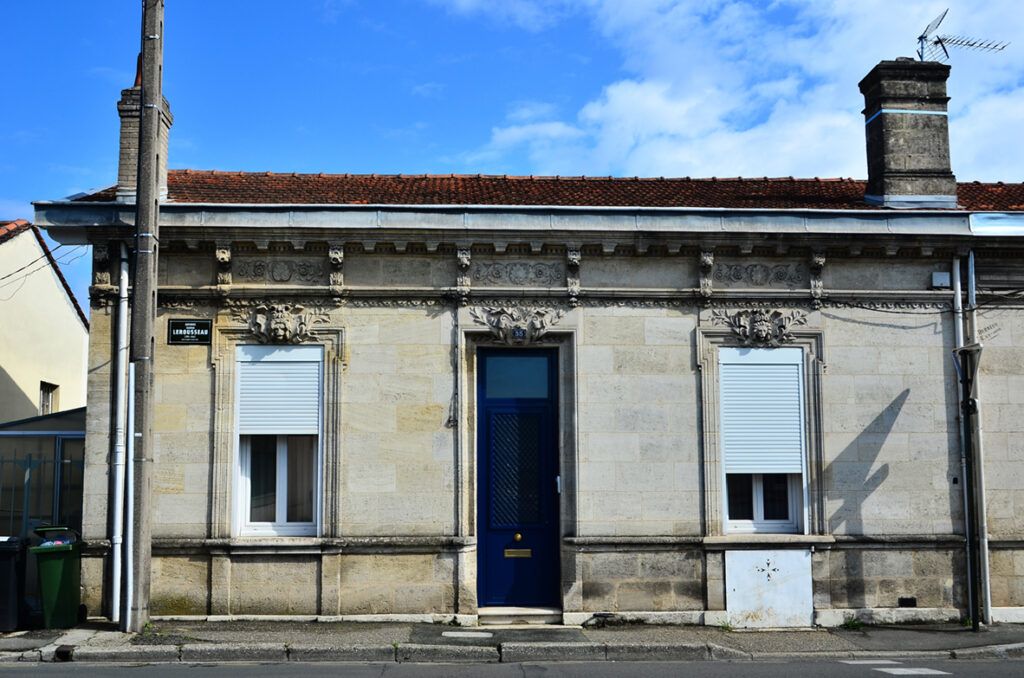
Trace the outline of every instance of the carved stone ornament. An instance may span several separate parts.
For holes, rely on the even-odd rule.
[[[497,307],[478,307],[470,309],[470,315],[478,324],[486,326],[495,337],[507,345],[527,345],[545,335],[565,314],[565,310],[545,308]]]
[[[712,320],[717,324],[727,326],[743,346],[776,347],[796,340],[791,330],[796,326],[805,325],[807,321],[806,314],[800,311],[793,311],[786,313],[776,310],[761,309],[745,310],[730,314],[722,310],[717,309],[712,312]]]
[[[312,283],[319,282],[323,279],[325,271],[321,262],[280,260],[267,262],[263,260],[239,260],[235,266],[235,271],[240,278],[250,280],[268,280],[281,283],[291,281],[293,277],[302,282]]]
[[[714,280],[727,285],[744,283],[754,287],[762,287],[782,284],[791,287],[804,284],[808,277],[806,268],[797,264],[780,264],[770,265],[758,263],[748,264],[730,264],[720,263],[714,266]]]
[[[563,274],[559,265],[551,263],[507,262],[480,262],[473,266],[472,279],[480,283],[495,285],[536,286],[544,286],[548,287],[561,286]]]
[[[824,252],[814,252],[811,259],[810,269],[811,273],[810,280],[810,290],[814,308],[820,308],[824,289],[822,272],[825,265],[826,258]]]
[[[228,286],[233,283],[232,276],[232,250],[230,244],[224,244],[218,243],[215,250],[215,257],[218,265],[217,272],[217,285],[222,287],[222,294],[227,292],[222,286]]]
[[[266,304],[255,307],[252,311],[249,321],[249,329],[259,342],[265,344],[298,344],[310,338],[311,326],[314,322],[312,314],[306,312],[302,305],[285,303],[283,304]]]
[[[566,256],[567,271],[566,282],[570,305],[574,307],[578,306],[581,287],[580,269],[582,256],[580,248],[576,247],[571,247],[567,249]]]
[[[702,298],[707,299],[712,296],[713,281],[712,278],[712,270],[714,266],[714,249],[702,249],[700,253],[699,270],[699,293]]]
[[[100,286],[111,285],[110,258],[109,247],[106,245],[93,245],[93,285]]]
[[[456,252],[458,272],[456,282],[456,294],[461,305],[468,303],[468,298],[470,293],[471,283],[470,267],[472,258],[470,247],[459,247]]]
[[[343,269],[344,263],[344,247],[340,244],[330,244],[328,252],[328,259],[330,267],[329,281],[330,287],[340,290],[344,283],[344,273]]]

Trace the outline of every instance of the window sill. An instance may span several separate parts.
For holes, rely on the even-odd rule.
[[[835,543],[835,538],[830,535],[774,534],[756,534],[744,533],[705,537],[702,542],[709,550],[723,550],[731,548],[752,548],[762,546],[768,546],[781,548],[826,545],[831,545]]]

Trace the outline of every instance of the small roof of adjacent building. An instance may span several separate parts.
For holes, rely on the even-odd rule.
[[[866,181],[842,178],[640,178],[478,175],[405,175],[295,174],[183,170],[171,170],[168,174],[168,203],[190,204],[427,205],[670,207],[761,209],[879,210],[879,206],[864,202]],[[1024,211],[1024,183],[969,183],[958,183],[958,209],[970,211]],[[107,202],[115,200],[115,186],[73,199],[86,202]]]

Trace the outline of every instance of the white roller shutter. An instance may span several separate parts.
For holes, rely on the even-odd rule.
[[[320,419],[321,371],[322,353],[320,347],[253,347],[245,346],[238,349],[238,433],[243,434],[318,434]]]
[[[802,473],[805,452],[803,377],[803,352],[797,348],[759,349],[723,348],[719,348],[719,386],[722,453],[726,473]]]

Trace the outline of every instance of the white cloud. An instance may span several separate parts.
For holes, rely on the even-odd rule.
[[[917,33],[947,4],[932,1],[835,0],[831,2],[730,0],[577,0],[570,9],[565,2],[543,3],[550,23],[569,10],[588,12],[594,31],[619,50],[627,78],[608,83],[569,119],[539,118],[509,116],[505,124],[494,128],[489,143],[466,158],[499,167],[525,162],[533,171],[546,173],[675,176],[865,176],[862,99],[856,83],[879,61],[914,54]],[[1011,47],[998,54],[954,51],[949,85],[954,169],[959,179],[1023,181],[1024,121],[1024,53]],[[980,6],[967,0],[950,0],[951,9],[941,29],[986,38],[1009,41],[1024,33],[1024,15],[1012,0],[993,0]],[[450,0],[446,4],[459,12],[501,14],[507,4],[470,0]],[[540,11],[541,3],[518,3]]]

